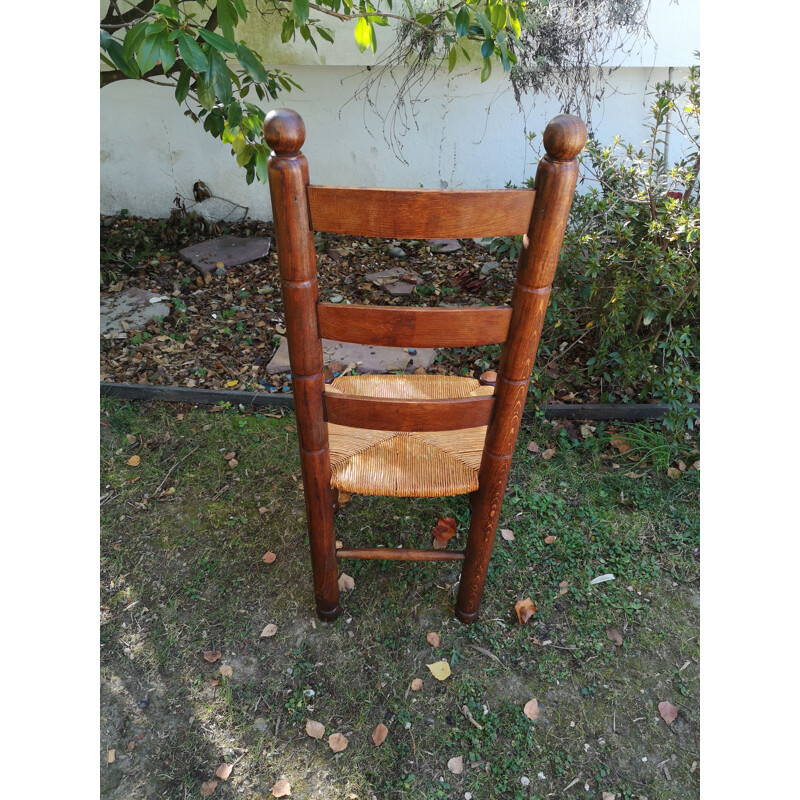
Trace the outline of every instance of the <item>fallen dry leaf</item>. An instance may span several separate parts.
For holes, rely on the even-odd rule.
[[[615,628],[610,626],[606,630],[606,634],[609,639],[617,646],[621,646],[623,643],[623,638],[619,631]]]
[[[233,450],[232,452],[228,452],[224,457],[225,460],[229,461],[236,458],[236,454]]]
[[[420,691],[423,687],[423,681],[419,678],[414,678],[411,683],[411,687],[412,691]]]
[[[324,725],[308,718],[306,726],[306,732],[308,736],[317,739],[321,739],[324,735],[325,729]]]
[[[681,471],[674,467],[670,467],[667,471],[668,477],[673,480],[678,480],[681,476]]]
[[[338,587],[340,591],[349,591],[354,589],[355,583],[353,578],[345,573],[342,573],[338,580]]]
[[[279,779],[271,789],[272,795],[277,798],[291,795],[291,787],[288,781],[284,779]]]
[[[508,529],[502,529],[500,532],[502,538],[506,541],[513,541],[515,537],[514,533]]]
[[[341,752],[346,749],[349,743],[347,738],[342,733],[335,733],[330,735],[328,741],[331,750],[336,753]]]
[[[663,701],[658,704],[658,709],[660,714],[666,723],[669,725],[678,717],[678,709],[672,705],[669,701]]]
[[[230,459],[228,462],[228,466],[233,469],[234,468],[238,466],[239,462],[234,458],[235,459]]]
[[[528,444],[527,449],[528,451],[533,453],[537,453],[539,451],[539,447],[537,443],[533,441],[532,441]]]
[[[527,702],[523,708],[523,712],[525,716],[532,720],[535,720],[539,718],[539,708],[538,701],[535,697]]]
[[[547,450],[543,451],[542,455],[542,459],[547,461],[551,459],[556,452],[555,448],[548,448]]]
[[[372,738],[373,742],[376,747],[381,745],[385,740],[388,734],[388,729],[383,723],[379,723],[374,730],[372,734]]]
[[[115,762],[115,749],[111,749],[107,750],[107,763],[111,764]]]
[[[634,479],[635,479],[643,477],[643,474],[636,473],[632,471],[631,471],[624,473],[626,477],[628,477]]]
[[[523,600],[518,601],[515,605],[515,610],[520,624],[524,625],[534,614],[536,609],[530,597],[528,597]]]
[[[335,545],[336,550],[342,549],[343,547],[343,542],[340,540],[336,540]]]
[[[448,540],[455,536],[456,532],[456,521],[452,518],[439,518],[436,527],[431,531],[434,538],[434,549],[446,549]]]
[[[597,427],[586,424],[580,425],[580,432],[584,439],[591,437],[596,429]]]
[[[444,660],[427,665],[432,674],[437,680],[444,681],[451,675],[451,671],[449,663],[445,660]]]
[[[426,637],[426,640],[431,646],[436,648],[440,646],[440,638],[438,633],[434,632],[429,632]]]
[[[623,455],[631,450],[631,445],[624,440],[620,438],[617,438],[610,440],[610,444],[617,449],[620,454]]]
[[[233,673],[232,666],[225,664],[219,667],[219,673],[224,677],[231,678]]]
[[[264,563],[269,564],[274,563],[277,557],[275,553],[271,551],[267,551],[262,557],[261,559]]]
[[[135,444],[137,440],[136,436],[132,434],[126,434],[126,438],[129,444]]]
[[[612,792],[604,792],[606,791],[602,792],[602,800],[615,800],[616,796],[616,794]]]
[[[200,795],[203,797],[207,797],[211,796],[214,792],[219,782],[215,780],[210,780],[202,783],[200,790]]]
[[[678,460],[676,464],[676,465],[679,470],[679,471],[684,472],[687,468],[685,463],[681,460]]]
[[[223,762],[218,768],[215,773],[216,777],[220,778],[221,780],[226,781],[230,775],[233,769],[232,765]]]
[[[275,635],[278,629],[276,624],[270,623],[265,626],[260,635],[260,637],[271,637]]]
[[[263,507],[259,507],[258,510],[259,514],[263,516],[263,515],[267,513],[268,509],[267,508],[262,506]]]
[[[222,657],[221,651],[203,651],[202,655],[205,660],[210,663],[214,663]]]
[[[550,536],[545,537],[544,542],[547,544],[553,544],[556,540],[557,537],[553,535],[548,535]]]
[[[130,752],[135,748],[136,744],[135,740],[131,740],[126,747],[126,752]]]
[[[139,455],[133,455],[128,459],[126,463],[130,466],[134,467],[139,466],[141,460]]]
[[[563,595],[567,593],[569,589],[568,582],[567,580],[562,580],[559,584],[559,596]]]
[[[450,772],[454,774],[461,774],[463,771],[463,757],[459,756],[450,759],[447,763],[447,767]]]
[[[690,469],[693,469],[699,471],[700,469],[700,461],[698,458],[690,467]]]
[[[217,686],[220,682],[216,679],[210,679],[207,684],[211,687]]]
[[[340,506],[346,505],[351,499],[351,494],[342,490],[338,490],[338,502]]]

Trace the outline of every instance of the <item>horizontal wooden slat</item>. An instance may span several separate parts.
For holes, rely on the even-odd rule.
[[[535,194],[534,190],[460,190],[382,189],[311,185],[308,190],[312,229],[323,232],[397,239],[468,238],[517,235],[528,232]]]
[[[318,303],[319,331],[322,338],[344,342],[388,346],[421,347],[470,347],[504,342],[509,328],[512,310],[510,306],[449,308],[445,309],[350,305]]]
[[[335,424],[365,429],[407,432],[444,431],[478,427],[488,425],[494,402],[494,396],[478,396],[445,400],[422,401],[418,400],[400,400],[359,397],[341,394],[325,393],[324,397],[327,421]]]
[[[458,551],[387,548],[349,548],[336,551],[337,558],[347,558],[410,561],[453,561],[464,560],[464,551]]]

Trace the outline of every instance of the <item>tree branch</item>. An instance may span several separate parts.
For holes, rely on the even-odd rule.
[[[111,2],[106,15],[101,21],[101,27],[107,25],[117,25],[122,26],[127,25],[145,15],[151,10],[154,4],[154,0],[140,0],[142,1],[135,5],[128,11],[120,14],[116,2]]]

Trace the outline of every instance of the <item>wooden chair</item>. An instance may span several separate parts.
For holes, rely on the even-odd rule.
[[[310,185],[307,162],[301,152],[306,128],[296,111],[272,110],[264,121],[264,137],[274,152],[267,163],[290,357],[317,612],[322,619],[333,620],[339,613],[337,558],[372,558],[402,560],[463,560],[455,615],[466,624],[477,619],[494,538],[543,322],[578,173],[576,157],[586,142],[586,127],[579,118],[562,114],[551,121],[544,134],[545,155],[538,167],[534,190],[461,191],[403,190]],[[449,309],[319,304],[313,231],[396,239],[466,238],[525,234],[510,306]],[[443,496],[470,492],[471,520],[465,551],[370,548],[335,549],[333,492],[340,488],[367,494],[406,496]],[[465,347],[504,342],[495,387],[482,387],[473,379],[442,376],[366,376],[339,378],[326,388],[321,338],[364,344],[411,347]]]

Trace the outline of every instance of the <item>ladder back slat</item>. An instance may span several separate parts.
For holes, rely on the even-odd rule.
[[[488,395],[442,400],[421,401],[417,400],[387,399],[328,393],[324,394],[327,421],[334,424],[357,428],[388,431],[409,432],[447,431],[484,426],[489,424],[495,397]]]
[[[312,229],[317,231],[371,237],[406,239],[469,238],[518,235],[528,232],[535,195],[534,190],[457,190],[385,189],[309,185],[308,194]]]
[[[446,309],[348,305],[320,303],[318,307],[319,331],[323,339],[361,344],[410,347],[468,347],[502,343],[506,340],[512,313],[511,306],[450,308]]]

